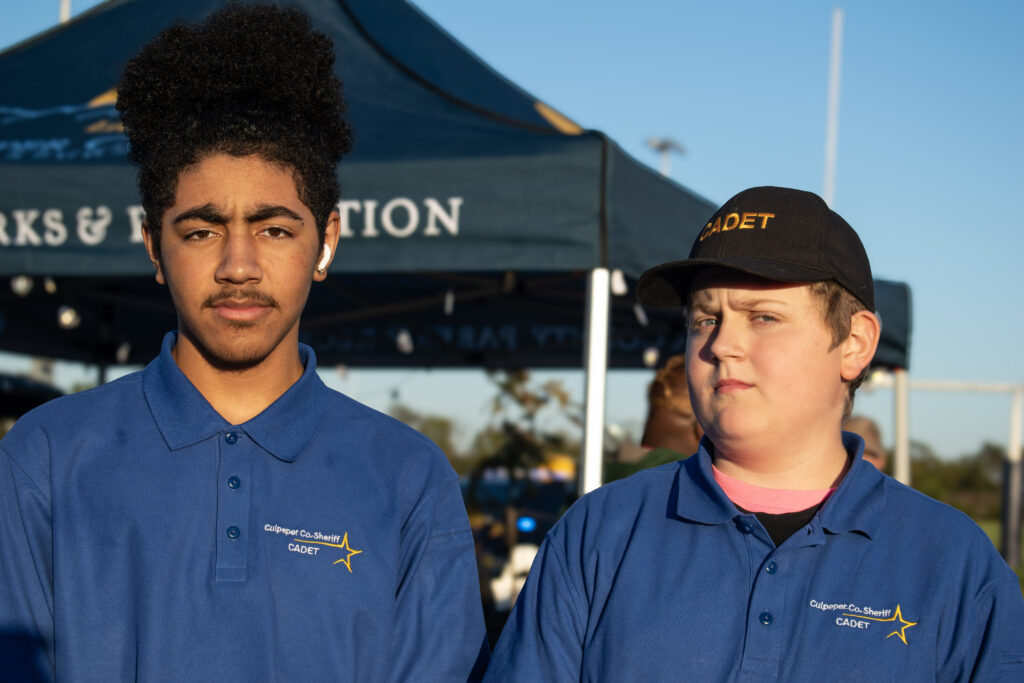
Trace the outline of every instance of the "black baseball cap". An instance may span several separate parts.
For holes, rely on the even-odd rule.
[[[798,283],[833,280],[846,289],[870,310],[874,311],[873,280],[869,261],[861,240],[851,226],[818,196],[810,192],[786,188],[766,186],[744,190],[725,203],[708,221],[696,239],[686,260],[669,262],[647,270],[638,281],[637,296],[643,304],[662,308],[684,306],[693,279],[701,269],[711,266],[723,267],[777,281]]]

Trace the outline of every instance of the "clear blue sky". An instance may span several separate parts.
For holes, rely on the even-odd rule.
[[[834,208],[860,232],[878,277],[908,282],[914,299],[911,378],[1024,383],[1022,304],[1024,215],[1016,205],[1024,193],[1024,65],[1024,4],[1007,0],[974,2],[869,0],[845,3],[839,138]],[[686,146],[687,154],[672,159],[672,178],[717,203],[748,186],[774,183],[822,192],[831,4],[806,0],[703,2],[684,0],[521,0],[500,3],[471,0],[415,0],[415,4],[506,77],[586,127],[603,130],[637,158],[656,167],[657,157],[644,143],[649,136],[670,136]],[[387,407],[393,386],[412,407],[454,415],[466,434],[486,419],[490,392],[479,372],[358,372],[333,384],[378,407]],[[1006,445],[1010,406],[1009,397],[911,392],[910,433],[947,457],[973,451],[985,440]],[[54,24],[59,2],[1,2],[0,47],[8,45]],[[646,372],[613,372],[610,378],[608,420],[636,428],[644,417]],[[857,410],[879,419],[890,443],[892,402],[888,390],[858,396]],[[569,373],[566,383],[581,396],[581,373]],[[73,0],[74,14],[97,3]]]

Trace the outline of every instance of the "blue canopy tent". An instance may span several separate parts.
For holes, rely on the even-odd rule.
[[[587,463],[599,462],[605,367],[644,367],[645,350],[656,349],[663,358],[681,350],[683,334],[677,314],[643,310],[634,304],[631,285],[645,268],[684,253],[714,205],[635,161],[600,132],[585,130],[501,77],[405,0],[293,0],[333,42],[357,143],[339,168],[343,241],[327,282],[313,288],[301,331],[325,365],[376,366],[587,367]],[[0,53],[0,276],[24,276],[17,289],[0,288],[0,349],[104,364],[148,362],[156,353],[162,332],[175,326],[167,293],[155,284],[141,245],[142,213],[116,112],[114,89],[124,62],[155,34],[178,19],[197,20],[225,4],[227,0],[109,0],[63,25]],[[898,283],[879,283],[879,304],[890,338],[875,360],[884,366],[906,367],[909,332],[909,290]],[[618,270],[627,286],[608,294]],[[583,477],[600,477],[591,463]]]

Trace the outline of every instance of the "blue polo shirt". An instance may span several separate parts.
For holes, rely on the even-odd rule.
[[[300,345],[304,374],[285,394],[255,418],[235,427],[218,415],[178,368],[170,353],[176,336],[166,336],[160,356],[144,370],[93,390],[52,401],[19,420],[0,446],[0,657],[13,658],[11,643],[41,643],[45,676],[69,681],[186,680],[273,681],[465,681],[486,662],[485,637],[472,537],[456,476],[438,447],[411,429],[326,387],[316,373],[314,352]]]
[[[855,459],[849,473],[812,521],[776,548],[756,516],[739,512],[714,481],[707,439],[695,456],[606,485],[579,500],[549,532],[492,657],[486,680],[497,681],[999,681],[1024,681],[1024,603],[1018,581],[982,531],[968,517],[893,480],[859,458],[864,442],[848,433],[843,441]]]

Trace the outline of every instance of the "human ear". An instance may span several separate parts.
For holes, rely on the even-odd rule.
[[[163,272],[161,259],[158,246],[155,242],[149,228],[148,221],[144,220],[142,224],[142,236],[148,256],[155,269],[155,279],[160,285],[165,285],[166,281]]]
[[[846,340],[841,344],[841,376],[844,381],[850,381],[856,379],[872,360],[879,342],[880,332],[880,324],[877,317],[869,311],[861,310],[852,315],[850,333]]]
[[[329,217],[325,231],[323,243],[321,246],[316,265],[313,279],[316,281],[323,281],[327,276],[326,271],[337,252],[337,246],[340,235],[340,215],[336,212],[332,212]]]

